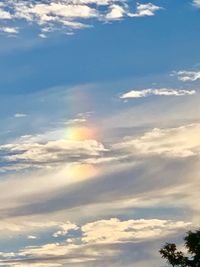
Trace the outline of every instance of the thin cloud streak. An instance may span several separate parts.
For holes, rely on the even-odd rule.
[[[159,96],[182,96],[189,95],[193,95],[197,92],[194,90],[181,90],[169,88],[161,88],[159,89],[150,89],[136,90],[132,90],[128,92],[121,95],[120,97],[121,99],[136,98],[140,98],[150,96],[154,96],[152,95]]]

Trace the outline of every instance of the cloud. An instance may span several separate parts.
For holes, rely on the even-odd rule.
[[[185,82],[192,81],[196,81],[200,79],[200,72],[196,71],[180,71],[176,72],[176,74],[179,80]]]
[[[17,27],[0,27],[0,32],[11,34],[17,34],[19,32]]]
[[[31,239],[37,239],[37,237],[32,235],[28,235],[28,237],[26,238]]]
[[[0,157],[1,163],[0,170],[1,172],[12,171],[19,171],[25,169],[36,169],[53,170],[57,169],[67,172],[69,177],[71,173],[79,178],[81,173],[90,174],[93,176],[96,172],[94,165],[103,165],[108,166],[117,162],[118,161],[123,161],[133,157],[136,159],[143,155],[151,157],[154,155],[162,155],[163,157],[180,158],[185,158],[193,156],[198,156],[200,152],[200,125],[196,123],[173,128],[155,128],[143,133],[139,136],[126,136],[121,140],[105,145],[95,140],[89,140],[77,141],[61,139],[60,140],[38,141],[32,137],[23,138],[15,141],[16,142],[5,144],[0,146]]]
[[[24,247],[14,253],[15,252],[0,253],[1,258],[0,265],[5,264],[10,264],[12,266],[17,266],[14,264],[28,264],[38,264],[36,263],[45,264],[55,262],[64,266],[71,263],[77,264],[80,263],[85,264],[82,266],[88,266],[89,261],[94,266],[104,266],[104,261],[108,262],[112,260],[119,260],[120,256],[125,254],[130,245],[133,250],[135,244],[139,244],[141,250],[144,242],[152,242],[157,239],[160,239],[169,235],[175,235],[180,231],[191,226],[191,223],[182,221],[161,220],[159,219],[121,220],[117,218],[112,218],[110,219],[93,221],[79,226],[80,231],[78,237],[76,232],[72,238],[70,243],[66,241],[60,242],[48,243],[41,245]]]
[[[60,230],[54,233],[53,236],[54,237],[64,236],[71,230],[77,230],[80,228],[75,224],[70,223],[72,222],[68,222],[64,224],[62,224],[59,226]]]
[[[65,122],[65,125],[70,125],[84,123],[88,120],[85,118],[74,118],[76,119],[71,119]]]
[[[117,20],[123,18],[124,14],[126,13],[125,9],[121,6],[117,5],[112,5],[111,7],[110,5],[110,10],[106,15],[106,19],[109,20]]]
[[[74,208],[74,216],[96,216],[101,212],[103,217],[105,210],[112,212],[128,207],[151,206],[162,202],[169,197],[168,206],[172,203],[172,199],[176,199],[176,206],[186,202],[191,202],[190,193],[194,196],[199,188],[198,174],[195,172],[199,169],[200,135],[200,125],[196,123],[170,128],[155,128],[125,136],[122,140],[113,140],[103,146],[94,140],[95,147],[91,146],[91,140],[76,142],[33,142],[28,141],[21,144],[16,141],[5,146],[1,152],[1,168],[7,167],[2,165],[7,156],[18,156],[22,154],[17,163],[11,161],[10,166],[15,167],[24,162],[27,157],[27,151],[30,151],[30,161],[26,168],[31,167],[26,172],[13,175],[5,175],[6,179],[2,179],[0,185],[0,209],[1,219],[38,214],[45,214],[65,210],[69,215]],[[60,236],[65,232],[60,226],[51,233]],[[45,169],[32,172],[31,166],[38,166]],[[7,223],[7,227],[22,230],[16,225]],[[54,157],[54,152],[59,162],[59,168],[55,167],[57,163]],[[36,162],[38,157],[44,159],[40,163]],[[70,165],[69,160],[80,163]],[[46,167],[50,165],[54,166],[46,172]],[[84,166],[88,160],[91,161],[90,165]],[[94,205],[90,213],[89,205]],[[17,147],[21,147],[21,154],[20,154]],[[94,163],[97,159],[103,162]],[[62,222],[58,225],[63,225],[67,222]],[[30,232],[30,235],[35,235],[35,232]],[[27,226],[23,228],[31,228]]]
[[[146,219],[135,220],[121,221],[117,218],[113,218],[108,220],[102,220],[87,224],[82,227],[83,235],[83,241],[87,243],[94,243],[92,244],[101,243],[114,243],[132,241],[138,241],[138,240],[159,238],[168,234],[171,232],[176,231],[180,228],[184,228],[190,225],[190,223],[186,223],[181,221],[177,222],[174,222],[166,220],[160,220],[154,219],[144,220]]]
[[[106,150],[102,144],[94,140],[88,140],[78,141],[59,139],[61,140],[48,141],[44,143],[33,142],[28,140],[17,143],[18,142],[2,145],[0,147],[0,157],[2,164],[4,161],[4,166],[1,164],[0,170],[3,171],[9,170],[9,168],[17,170],[29,168],[50,168],[54,167],[59,166],[64,163],[78,163],[90,158],[92,162],[92,160],[100,157],[102,153],[106,151]]]
[[[150,16],[154,16],[156,11],[161,10],[162,8],[151,3],[145,4],[143,4],[137,3],[136,13],[129,13],[128,15],[131,17],[139,17]]]
[[[12,15],[10,14],[11,13],[1,8],[1,5],[0,7],[0,20],[8,20],[12,18]]]
[[[14,114],[14,117],[17,118],[22,118],[27,116],[27,114],[23,113],[18,113]]]
[[[129,11],[130,7],[128,1],[116,0],[113,1],[109,0],[74,0],[68,1],[64,0],[60,1],[55,0],[39,1],[26,1],[22,0],[16,1],[4,1],[0,7],[0,19],[7,25],[7,29],[9,29],[13,23],[19,25],[22,21],[29,24],[36,24],[40,30],[39,36],[46,37],[49,32],[62,31],[69,33],[76,29],[81,29],[91,27],[91,19],[95,19],[98,21],[112,21],[120,19],[126,16],[133,17],[154,16],[155,12],[161,9],[161,8],[150,3],[148,4],[137,4],[136,9],[136,13],[132,13]],[[104,9],[98,7],[103,5]],[[13,31],[18,28],[12,28]]]
[[[121,95],[120,97],[121,99],[136,98],[140,98],[149,96],[153,95],[160,96],[180,96],[189,95],[193,95],[197,92],[194,90],[182,90],[167,88],[163,88],[159,89],[152,89],[136,90],[132,90],[128,92]]]
[[[156,128],[145,133],[141,136],[137,138],[133,138],[129,137],[124,140],[121,144],[116,144],[114,148],[124,149],[135,155],[145,155],[147,156],[158,155],[166,157],[172,157],[185,158],[192,156],[199,155],[200,151],[200,124],[190,124],[192,125],[187,125],[175,128],[162,129]]]
[[[21,233],[26,234],[28,233],[27,238],[30,239],[37,239],[37,235],[31,233],[33,232],[38,234],[38,236],[42,232],[52,232],[55,238],[56,237],[64,235],[65,235],[71,230],[77,230],[78,226],[75,224],[68,221],[56,221],[45,219],[43,221],[39,220],[34,220],[34,218],[31,222],[28,218],[24,218],[24,219],[18,221],[18,220],[9,221],[5,220],[2,220],[0,224],[0,229],[1,235],[6,232],[12,235],[16,233],[17,234]]]
[[[200,8],[200,0],[193,0],[193,5],[198,8]]]
[[[81,208],[76,217],[87,211],[87,216],[94,216],[98,214],[97,209],[103,210],[102,205],[106,206],[104,208],[113,212],[116,200],[116,210],[128,206],[141,207],[141,205],[151,206],[169,197],[176,200],[176,204],[179,205],[178,199],[182,199],[182,203],[186,203],[191,191],[193,196],[199,187],[196,171],[200,168],[198,164],[200,148],[200,124],[192,124],[179,127],[163,129],[154,129],[132,136],[127,136],[122,140],[109,145],[109,150],[100,155],[99,159],[109,158],[109,160],[102,163],[89,166],[78,167],[65,166],[66,162],[59,166],[58,170],[54,168],[48,171],[38,171],[33,174],[30,170],[22,175],[20,174],[14,178],[10,177],[0,183],[0,191],[2,192],[0,197],[1,209],[0,213],[2,218],[38,214],[44,214],[64,210],[68,211],[77,208]],[[95,208],[90,214],[87,210],[87,206],[100,204],[100,208]],[[63,229],[59,229],[53,232],[57,232]],[[188,188],[192,189],[187,193]],[[109,202],[111,206],[107,205]]]

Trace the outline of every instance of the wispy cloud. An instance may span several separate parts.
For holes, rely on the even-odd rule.
[[[153,95],[158,96],[180,96],[189,95],[193,95],[197,92],[194,90],[181,90],[169,88],[163,88],[159,89],[150,89],[136,90],[132,90],[128,92],[121,95],[120,98],[123,99],[134,98],[138,98],[145,97]]]
[[[27,238],[30,239],[37,239],[37,237],[32,235],[28,235]]]
[[[189,81],[195,81],[200,79],[200,71],[179,71],[175,73],[180,81],[186,82]]]
[[[135,13],[129,13],[129,16],[132,17],[138,17],[151,16],[155,15],[155,12],[162,9],[162,8],[151,3],[145,4],[139,4],[138,2],[137,6],[136,11]]]
[[[22,118],[27,117],[27,114],[23,113],[15,113],[14,116],[16,118]]]
[[[187,125],[175,128],[162,129],[156,128],[146,133],[138,138],[134,138],[129,137],[124,140],[121,144],[115,144],[116,148],[126,149],[137,155],[142,154],[147,156],[154,155],[161,155],[167,157],[173,157],[183,158],[198,155],[200,154],[200,141],[199,137],[200,133],[200,124],[190,124],[192,125]]]
[[[200,8],[200,0],[193,0],[193,5],[198,8]]]
[[[130,12],[130,6],[128,1],[113,0],[115,1],[107,0],[80,0],[64,1],[50,0],[43,2],[28,1],[20,0],[16,2],[8,0],[10,1],[3,1],[0,7],[0,21],[3,21],[7,26],[3,28],[5,32],[12,31],[12,33],[17,33],[17,28],[10,25],[14,23],[18,25],[21,21],[28,23],[36,24],[41,31],[39,36],[45,37],[47,33],[60,30],[65,32],[77,29],[81,29],[92,26],[90,25],[91,19],[95,19],[98,21],[112,21],[120,19],[126,16],[133,17],[154,16],[156,11],[162,8],[151,3],[147,4],[137,4],[135,13]],[[105,8],[100,10],[99,6],[103,6]]]
[[[6,33],[9,34],[17,34],[19,32],[17,27],[0,27],[0,32]]]
[[[65,236],[70,230],[78,230],[79,228],[77,225],[70,222],[68,222],[63,224],[62,224],[59,226],[60,230],[59,230],[53,234],[53,237]]]
[[[31,168],[51,168],[62,164],[84,162],[90,158],[90,161],[95,160],[100,157],[102,153],[106,151],[106,150],[102,144],[94,140],[73,141],[69,140],[64,140],[60,139],[62,140],[50,141],[44,143],[24,142],[16,143],[12,143],[0,146],[0,158],[3,163],[4,160],[5,166],[0,166],[0,171],[13,170],[13,166],[17,170]]]
[[[0,146],[0,157],[1,163],[0,172],[14,171],[12,170],[19,171],[25,169],[38,169],[51,170],[65,167],[69,174],[75,166],[85,166],[85,168],[76,169],[88,173],[89,169],[92,175],[92,170],[89,166],[92,164],[108,164],[117,161],[134,157],[135,159],[142,154],[147,156],[160,155],[167,157],[173,157],[181,158],[199,155],[200,151],[199,148],[200,142],[198,137],[200,134],[200,127],[198,123],[172,128],[161,129],[156,127],[140,136],[127,136],[121,141],[105,145],[95,140],[84,140],[78,141],[59,139],[61,140],[43,141],[37,142],[32,140],[32,137],[28,137],[26,140],[21,139],[12,143],[5,144]]]

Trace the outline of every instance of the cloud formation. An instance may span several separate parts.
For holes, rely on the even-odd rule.
[[[137,17],[152,16],[156,13],[155,12],[161,9],[162,9],[162,8],[151,3],[143,4],[141,4],[137,3],[136,13],[129,13],[129,16],[132,17]]]
[[[17,170],[29,168],[50,168],[58,166],[62,164],[83,162],[87,159],[95,159],[100,157],[102,153],[106,151],[106,150],[102,144],[94,140],[75,141],[71,140],[60,140],[48,141],[44,143],[33,142],[31,141],[15,143],[6,144],[0,146],[0,156],[1,162],[5,163],[4,167],[0,167],[0,171],[13,170],[12,165],[16,171]]]
[[[136,90],[132,90],[128,92],[121,95],[120,97],[121,99],[136,98],[140,98],[154,95],[157,96],[180,96],[189,95],[193,95],[197,92],[194,90],[181,90],[169,88],[161,88],[159,89],[152,89]]]
[[[131,151],[132,154],[139,155],[145,155],[147,156],[158,155],[166,157],[179,158],[186,158],[192,156],[199,155],[200,151],[200,124],[190,124],[192,125],[187,125],[175,128],[162,129],[156,128],[152,130],[137,138],[130,138],[132,137],[125,138],[124,142],[115,145],[115,148]]]
[[[148,220],[143,219],[137,220],[120,221],[118,218],[113,218],[109,220],[102,220],[87,224],[82,227],[83,235],[83,241],[87,243],[114,243],[131,241],[135,241],[139,240],[157,238],[162,236],[160,235],[168,235],[171,231],[175,231],[179,228],[184,228],[191,223],[179,222],[172,222],[165,220],[150,219]]]
[[[190,223],[182,221],[176,221],[153,219],[144,219],[136,220],[132,219],[128,220],[121,220],[117,218],[113,218],[105,220],[99,220],[81,225],[79,227],[69,222],[65,228],[69,229],[69,224],[71,229],[80,229],[79,237],[76,233],[66,240],[62,242],[47,243],[42,245],[28,246],[23,248],[16,252],[1,252],[0,255],[1,258],[0,265],[5,264],[11,264],[8,266],[17,266],[14,264],[31,264],[31,263],[35,264],[39,263],[46,264],[51,263],[56,260],[61,266],[67,266],[64,264],[83,263],[85,267],[89,261],[102,264],[106,256],[107,260],[118,257],[116,256],[126,253],[126,244],[142,243],[151,240],[159,239],[171,234],[175,234],[179,231],[191,225]]]
[[[151,155],[162,155],[163,157],[180,158],[185,158],[199,155],[200,151],[200,125],[196,123],[173,128],[154,128],[138,136],[126,136],[121,140],[105,145],[102,143],[95,140],[83,140],[77,141],[61,139],[59,140],[36,141],[33,137],[22,138],[12,143],[5,144],[0,146],[0,158],[1,162],[0,171],[5,172],[14,170],[19,171],[25,169],[46,169],[53,170],[57,167],[63,167],[69,174],[72,173],[78,177],[81,172],[92,175],[96,173],[91,164],[109,164],[113,163],[134,157],[136,159],[141,157],[139,155],[153,156]]]
[[[47,32],[59,31],[70,32],[76,29],[82,29],[87,27],[91,27],[91,19],[94,19],[98,21],[112,21],[120,19],[126,16],[131,17],[135,17],[152,16],[156,14],[154,13],[162,8],[151,3],[147,4],[137,4],[135,12],[130,12],[131,6],[128,1],[113,0],[115,1],[107,0],[74,0],[68,1],[64,0],[60,1],[56,0],[40,1],[27,1],[23,0],[15,1],[4,1],[1,3],[0,10],[0,22],[3,22],[7,26],[1,27],[3,32],[18,33],[18,28],[11,26],[13,23],[18,25],[21,20],[29,24],[36,24],[41,31],[39,36],[46,37]]]
[[[59,225],[60,230],[59,230],[53,234],[53,237],[65,236],[70,230],[78,230],[79,228],[77,225],[70,222],[66,222],[66,223]]]
[[[176,74],[179,80],[184,82],[193,81],[191,82],[196,81],[200,79],[200,72],[198,71],[180,71],[176,72]]]

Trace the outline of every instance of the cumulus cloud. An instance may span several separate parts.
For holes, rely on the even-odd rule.
[[[176,74],[179,80],[184,82],[191,81],[196,81],[200,79],[200,72],[198,71],[180,71],[176,72]]]
[[[83,235],[83,241],[87,243],[114,243],[141,240],[151,238],[157,238],[168,234],[171,232],[176,231],[180,228],[184,228],[190,225],[190,223],[186,223],[181,221],[175,222],[164,220],[151,219],[147,220],[144,219],[136,220],[121,221],[117,218],[113,218],[109,220],[102,220],[87,224],[82,227]]]
[[[106,14],[106,19],[109,20],[116,20],[121,19],[124,15],[126,11],[125,10],[122,6],[117,5],[113,5],[110,7],[110,11]]]
[[[64,0],[60,1],[55,0],[41,1],[26,1],[22,0],[16,1],[4,1],[0,7],[0,20],[7,24],[7,29],[11,28],[10,24],[14,22],[17,24],[22,21],[38,25],[41,32],[39,35],[44,38],[48,32],[60,30],[67,32],[73,31],[75,29],[82,29],[90,26],[90,20],[95,19],[99,21],[112,21],[120,19],[126,16],[133,17],[154,16],[155,12],[161,9],[161,8],[150,3],[148,4],[137,4],[135,14],[129,11],[130,7],[128,1],[114,0],[115,1],[107,0],[74,0],[68,1]],[[103,6],[105,9],[99,9],[99,6]],[[14,33],[18,33],[16,29]],[[15,28],[12,28],[14,32]]]
[[[162,129],[156,128],[152,130],[137,138],[132,138],[130,137],[126,139],[120,144],[116,144],[114,148],[119,148],[124,149],[130,151],[136,155],[141,154],[148,156],[157,155],[161,155],[167,157],[177,157],[181,158],[199,155],[200,151],[200,124],[190,124],[192,125],[187,125],[175,128]]]
[[[163,88],[159,89],[152,89],[136,90],[132,90],[128,92],[121,95],[120,98],[123,99],[134,98],[138,98],[145,97],[153,95],[160,96],[180,96],[189,95],[193,95],[197,92],[194,90],[181,90],[169,88]]]

